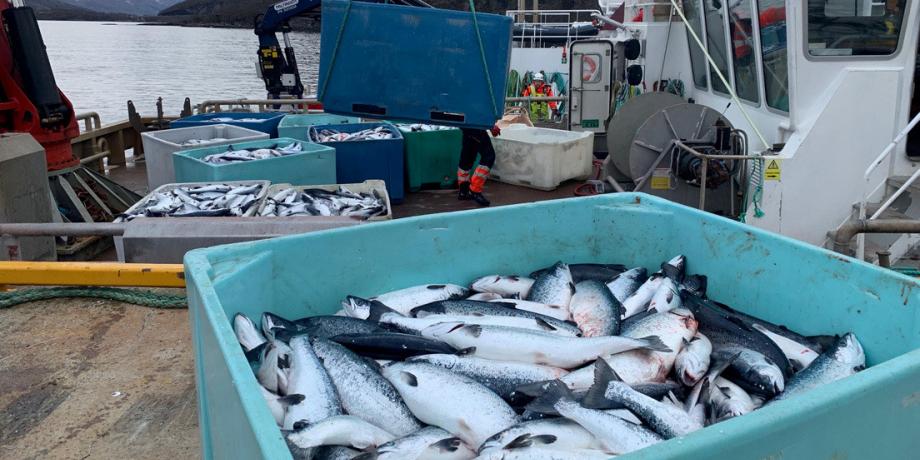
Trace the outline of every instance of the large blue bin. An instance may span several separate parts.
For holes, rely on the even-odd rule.
[[[324,113],[310,113],[308,114],[295,114],[285,115],[280,122],[278,126],[278,136],[302,140],[309,141],[309,127],[316,125],[340,124],[351,123],[359,123],[361,118]]]
[[[210,125],[220,123],[242,127],[266,133],[273,137],[277,137],[278,133],[277,130],[279,122],[284,117],[285,113],[263,112],[252,113],[246,112],[219,112],[194,115],[170,122],[170,128],[179,128]]]
[[[338,183],[357,183],[372,179],[384,180],[392,203],[401,203],[405,197],[404,183],[405,179],[403,150],[404,140],[399,130],[389,123],[357,123],[351,124],[317,125],[310,128],[310,140],[315,142],[315,132],[325,129],[331,129],[341,132],[352,133],[381,126],[387,126],[396,136],[392,139],[334,142],[320,143],[336,149],[336,175]]]
[[[480,46],[472,14],[460,11],[338,0],[323,0],[323,13],[319,81],[319,97],[327,112],[384,118],[411,120],[436,124],[488,128],[502,115],[510,58],[512,21],[510,17],[478,13],[476,17],[482,42]]]
[[[292,318],[336,312],[344,295],[369,296],[399,288],[431,282],[465,284],[486,273],[524,273],[560,261],[638,264],[655,271],[659,263],[680,252],[687,256],[689,272],[709,275],[709,296],[747,312],[807,334],[852,331],[859,336],[871,368],[817,390],[628,455],[623,459],[915,459],[920,448],[920,349],[920,284],[917,280],[790,239],[648,195],[628,193],[431,215],[281,238],[191,251],[185,258],[199,400],[200,425],[204,458],[241,458],[290,459],[289,453],[232,329],[231,318],[238,312],[257,318],[264,310]]]
[[[177,182],[207,182],[249,180],[267,180],[273,183],[287,183],[295,185],[317,185],[334,183],[336,179],[336,152],[334,148],[305,141],[287,138],[279,138],[266,140],[252,141],[180,151],[171,154]],[[301,153],[259,160],[222,164],[215,164],[202,161],[205,156],[224,152],[231,148],[243,149],[284,147],[299,142],[302,146]]]

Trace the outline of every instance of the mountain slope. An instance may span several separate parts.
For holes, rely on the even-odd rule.
[[[181,0],[63,0],[68,3],[86,9],[109,13],[118,13],[136,15],[150,16],[157,15],[160,11],[173,5]]]
[[[27,6],[33,8],[38,19],[43,20],[77,20],[100,21],[115,21],[136,20],[135,16],[118,13],[104,13],[76,6],[72,4],[59,0],[31,0],[27,2]]]

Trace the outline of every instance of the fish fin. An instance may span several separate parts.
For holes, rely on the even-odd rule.
[[[437,448],[441,453],[450,452],[454,452],[458,450],[462,443],[460,439],[456,437],[448,437],[450,438],[445,438],[429,445],[429,447]]]
[[[521,435],[514,439],[504,446],[503,445],[503,450],[511,450],[524,448],[532,446],[531,435],[528,433],[526,433]]]
[[[598,358],[594,364],[594,382],[582,398],[581,403],[584,407],[594,409],[607,409],[609,404],[605,395],[609,382],[614,381],[618,382],[622,380],[603,358]]]
[[[517,275],[511,275],[507,277],[513,281],[520,281],[520,277]]]
[[[455,355],[460,356],[465,356],[474,354],[476,350],[476,347],[467,347],[469,348],[465,348],[458,350],[455,354]]]
[[[245,356],[249,362],[254,362],[259,360],[263,351],[267,346],[269,342],[263,342],[263,343],[252,349],[248,351],[244,351]]]
[[[511,302],[487,302],[491,305],[507,308],[513,309],[515,308],[515,304]]]
[[[669,347],[661,340],[659,336],[654,335],[641,338],[638,340],[646,342],[646,344],[643,348],[648,350],[668,353],[674,351]]]
[[[669,304],[673,301],[674,297],[674,291],[669,290],[667,294],[665,299],[668,304]]]
[[[400,371],[400,378],[402,378],[405,383],[413,387],[418,387],[418,382],[417,378],[414,374],[404,371]]]
[[[535,320],[538,326],[539,326],[543,329],[549,331],[555,331],[558,329],[546,321],[540,318],[536,318]]]
[[[310,426],[311,424],[305,420],[300,420],[293,423],[293,431],[300,431]]]
[[[371,300],[369,308],[369,315],[367,319],[369,321],[379,322],[381,318],[384,314],[391,313],[395,314],[399,316],[403,316],[398,312],[392,309],[381,302],[376,300]]]
[[[365,452],[351,458],[351,460],[376,460],[378,457],[379,453],[375,450],[376,451]]]
[[[288,405],[295,405],[299,404],[305,400],[305,396],[301,394],[290,394],[285,396],[278,399],[281,403]]]
[[[543,394],[548,386],[552,381],[549,380],[537,382],[521,385],[515,388],[515,392],[523,394],[530,397],[538,397]]]
[[[684,273],[680,268],[669,264],[668,262],[662,263],[660,267],[663,275],[670,279],[676,283],[680,284],[683,280]]]
[[[472,324],[468,325],[460,324],[460,325],[451,330],[451,332],[459,328],[465,327],[468,333],[474,337],[480,337],[482,330],[482,326],[480,325]]]
[[[710,366],[706,377],[713,380],[720,375],[740,356],[741,352],[729,354],[722,352],[724,353],[714,353],[712,354]]]
[[[291,362],[290,355],[287,355],[279,354],[277,363],[277,367],[280,369],[289,369],[291,366]]]
[[[549,383],[542,395],[527,405],[526,409],[535,412],[553,415],[559,414],[554,406],[560,401],[572,401],[572,396],[571,392],[565,384],[557,379]]]
[[[569,285],[570,292],[574,295],[576,291],[576,288],[574,282],[570,282]]]
[[[433,284],[431,285],[427,285],[426,288],[430,290],[438,290],[442,289],[446,287],[446,285],[442,284]]]
[[[549,434],[544,434],[540,435],[536,435],[529,438],[532,443],[537,444],[548,445],[554,443],[558,440],[557,436]]]

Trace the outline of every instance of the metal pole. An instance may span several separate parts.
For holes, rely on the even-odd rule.
[[[920,220],[879,219],[877,220],[860,220],[848,222],[840,226],[834,236],[834,250],[843,254],[848,249],[851,239],[856,235],[864,233],[920,233]]]
[[[13,223],[7,224],[0,224],[0,235],[23,236],[118,236],[123,235],[125,229],[125,225],[121,223]]]
[[[699,210],[705,210],[706,191],[708,168],[708,159],[702,159],[701,176],[701,184],[700,199]]]

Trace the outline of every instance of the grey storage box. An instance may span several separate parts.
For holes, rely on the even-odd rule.
[[[176,182],[172,154],[178,151],[221,145],[225,145],[248,141],[268,139],[270,135],[266,133],[246,128],[224,124],[171,129],[141,133],[145,155],[147,172],[148,190],[153,190],[162,185]],[[193,144],[186,144],[193,140],[203,141]]]

